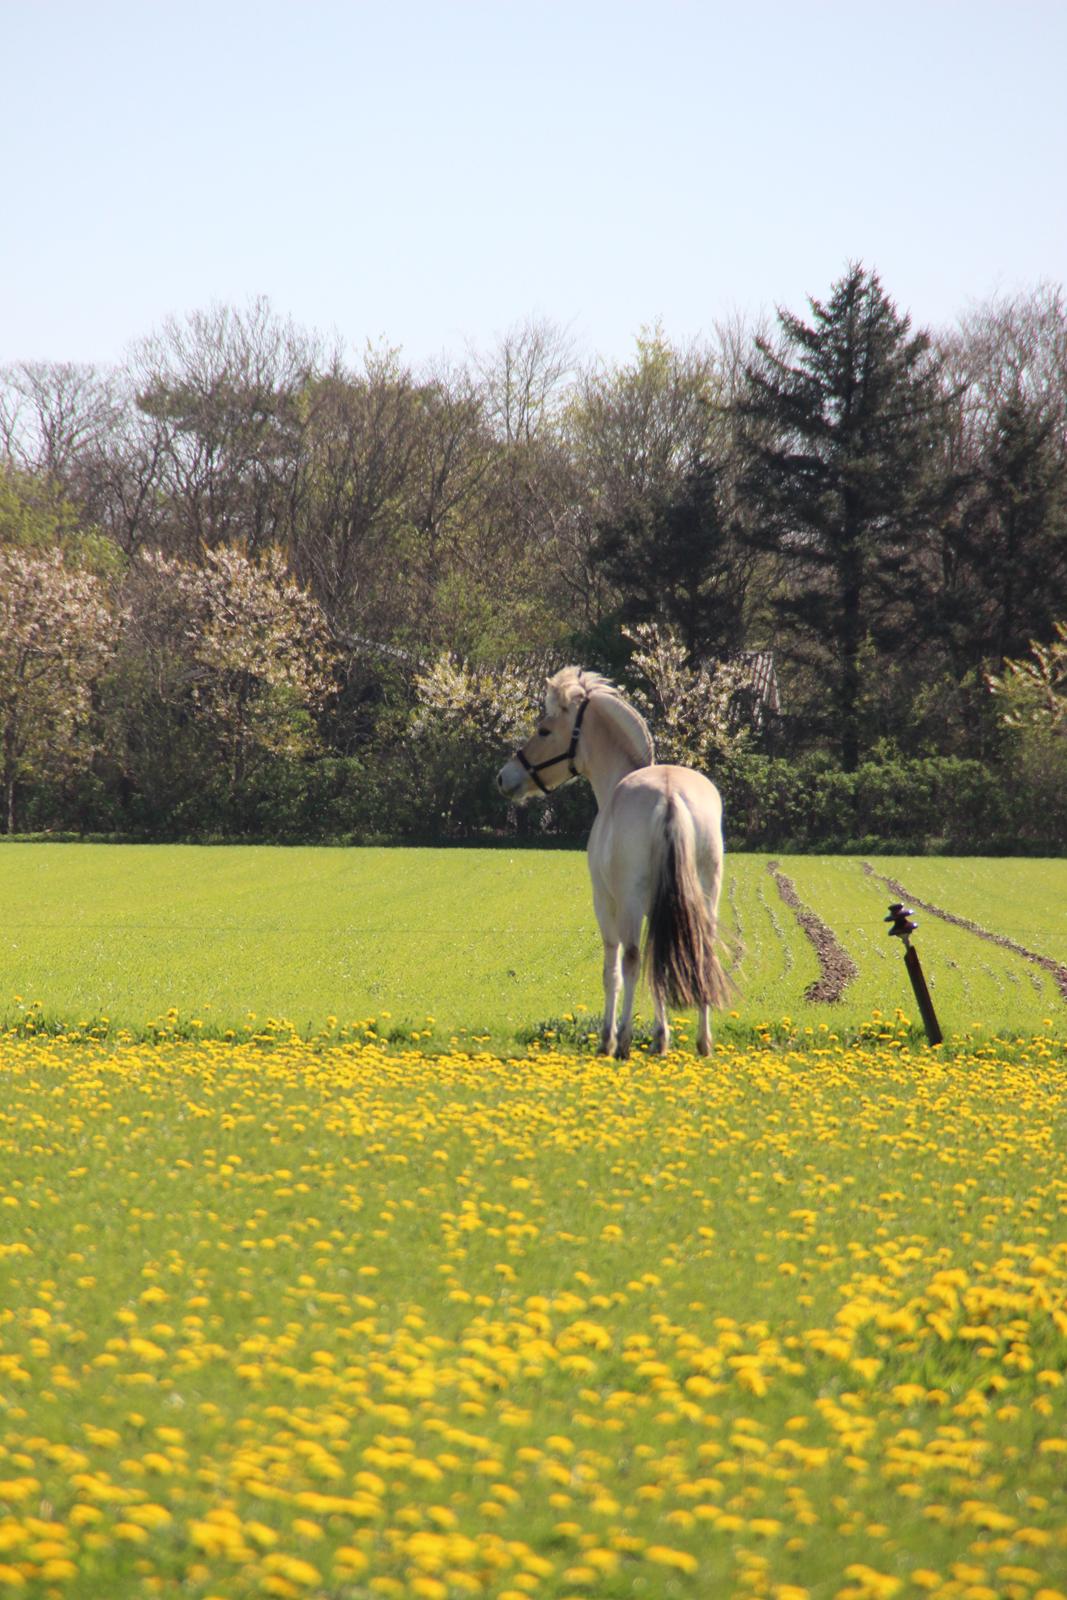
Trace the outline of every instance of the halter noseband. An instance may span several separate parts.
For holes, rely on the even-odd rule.
[[[579,776],[574,761],[583,719],[590,697],[587,693],[578,708],[572,730],[568,749],[561,754],[535,764],[530,762],[521,749],[515,752],[515,758],[527,772],[538,789],[547,797],[551,792],[538,775],[541,771],[566,761],[569,765],[571,778]]]

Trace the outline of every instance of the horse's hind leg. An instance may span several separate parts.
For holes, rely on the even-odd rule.
[[[620,975],[619,970],[619,942],[610,941],[605,935],[603,968],[604,1007],[599,1046],[600,1053],[609,1056],[614,1054],[616,1046],[616,1014]]]
[[[640,969],[640,916],[636,920],[631,917],[626,919],[622,944],[622,965],[623,997],[616,1050],[616,1056],[623,1060],[629,1056],[632,1039],[635,996]]]
[[[709,1055],[711,1047],[710,1006],[706,1003],[698,1009],[698,1028],[696,1042],[697,1053],[702,1056]]]

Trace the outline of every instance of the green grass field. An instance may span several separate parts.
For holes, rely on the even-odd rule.
[[[270,1018],[291,1022],[302,1034],[373,1018],[387,1035],[427,1031],[438,1044],[479,1035],[505,1051],[529,1030],[554,1021],[577,1036],[600,1007],[600,949],[583,855],[579,851],[327,850],[249,846],[11,845],[0,847],[0,1017],[10,1026],[33,1004],[52,1021],[78,1025],[107,1017],[110,1029],[140,1029],[172,1010],[210,1035],[259,1028]],[[853,1031],[877,1011],[914,1010],[899,947],[882,925],[890,891],[855,858],[786,857],[781,863],[805,903],[829,925],[860,971],[837,1005],[808,1005],[802,995],[819,970],[813,948],[777,892],[764,855],[729,857],[722,930],[736,958],[737,1018],[720,1018],[720,1034],[741,1037],[764,1025]],[[1049,973],[1007,950],[921,912],[917,942],[945,1033],[1020,1034],[1062,1026],[1067,1009]],[[927,899],[1047,956],[1067,961],[1067,861],[957,861],[874,859],[872,867]]]
[[[480,1035],[507,1049],[529,1029],[557,1021],[577,1032],[600,1007],[600,950],[583,854],[576,852],[11,844],[0,846],[0,1018],[10,1026],[36,1001],[45,1018],[73,1026],[107,1017],[109,1028],[140,1030],[172,1009],[210,1034],[259,1028],[269,1018],[286,1021],[305,1034],[374,1017],[385,1034],[432,1030],[436,1042]],[[759,856],[729,857],[722,928],[737,957],[737,1018],[720,1018],[720,1034],[741,1036],[766,1024],[850,1032],[879,1010],[914,1009],[898,943],[888,941],[882,920],[891,894],[856,858],[785,857],[780,864],[804,902],[826,922],[858,967],[858,976],[835,1006],[805,1004],[804,991],[818,975],[816,956]],[[917,942],[946,1033],[1024,1033],[1063,1026],[1067,1008],[1049,973],[1018,955],[921,913]],[[1067,861],[877,860],[870,865],[921,896],[1052,959],[1067,960]]]

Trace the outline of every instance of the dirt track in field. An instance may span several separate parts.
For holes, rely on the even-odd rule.
[[[1033,951],[1004,935],[993,932],[970,920],[913,895],[897,880],[877,872],[869,862],[863,862],[863,869],[866,874],[878,878],[899,901],[965,930],[986,941],[1017,954],[1050,974],[1062,998],[1067,1001],[1067,967],[1052,958]]]
[[[768,863],[768,869],[775,881],[781,898],[793,911],[798,923],[814,947],[820,968],[820,977],[805,990],[804,999],[810,1002],[831,1004],[841,1000],[846,986],[859,974],[856,964],[839,943],[831,929],[808,907],[800,899],[792,880],[779,871],[779,862],[773,860]]]

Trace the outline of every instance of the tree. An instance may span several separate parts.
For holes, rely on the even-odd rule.
[[[677,486],[708,452],[716,415],[715,403],[720,397],[720,382],[712,355],[696,346],[681,350],[672,346],[658,326],[641,334],[634,359],[628,366],[592,369],[581,378],[566,422],[573,451],[592,490],[598,519],[611,518],[637,501]]]
[[[77,510],[53,481],[40,478],[24,469],[0,466],[0,543],[43,552],[62,547],[79,535],[79,521]]]
[[[1061,290],[1043,285],[1028,295],[993,301],[968,315],[942,345],[959,399],[950,434],[953,462],[964,488],[940,534],[939,596],[945,634],[957,672],[1001,671],[1005,660],[1023,653],[1031,637],[1050,638],[1055,620],[1067,611],[1067,311]]]
[[[572,515],[561,523],[561,569],[589,624],[586,631],[601,653],[609,639],[617,641],[620,617],[632,620],[667,614],[676,622],[706,573],[708,552],[718,543],[717,482],[714,467],[720,459],[725,436],[722,386],[715,358],[701,347],[675,348],[659,326],[641,333],[633,361],[621,366],[592,368],[580,377],[563,421],[564,437],[573,465]],[[675,606],[659,604],[659,540],[666,535],[674,548],[663,564],[671,567]],[[690,557],[697,557],[699,576],[690,574]]]
[[[937,497],[929,469],[947,401],[939,382],[941,364],[926,333],[911,333],[909,317],[899,314],[874,273],[855,263],[834,287],[826,304],[812,298],[810,324],[782,309],[778,345],[759,337],[738,408],[744,457],[743,489],[755,504],[757,539],[780,558],[784,581],[775,603],[796,660],[810,669],[814,706],[849,770],[858,764],[861,748],[864,653],[893,652],[912,636],[919,597],[919,559]],[[830,703],[817,704],[823,682],[831,685]]]
[[[112,655],[113,622],[101,583],[89,573],[68,570],[60,551],[41,552],[0,545],[0,775],[3,787],[5,832],[12,833],[16,829],[18,787],[25,781],[62,778],[88,764],[94,747],[89,728],[93,689]]]
[[[691,664],[681,640],[674,631],[646,624],[627,632],[635,648],[630,668],[641,676],[648,690],[635,690],[634,700],[648,720],[655,737],[657,760],[714,772],[728,758],[741,752],[749,742],[750,729],[744,718],[735,714],[739,698],[750,684],[751,668],[742,663]]]
[[[495,431],[509,445],[529,444],[556,421],[569,378],[576,367],[573,344],[567,332],[547,319],[531,319],[509,330],[489,354],[475,354],[474,363],[484,397],[486,412]]]
[[[367,617],[386,602],[383,631],[391,631],[398,619],[392,608],[390,569],[395,573],[401,507],[414,456],[417,406],[414,378],[393,350],[368,349],[360,371],[334,361],[329,371],[311,377],[303,397],[306,420],[302,484],[289,534],[290,555],[296,576],[320,602],[338,640],[355,631],[379,632],[366,626]]]
[[[170,525],[162,535],[171,548],[189,556],[201,547],[239,541],[254,552],[285,541],[301,466],[301,432],[306,413],[300,401],[321,354],[318,343],[272,311],[268,301],[260,297],[242,310],[219,305],[180,320],[168,319],[157,334],[143,342],[134,355],[131,373],[142,413],[154,426],[158,483],[170,506]]]
[[[164,741],[186,727],[205,741],[217,764],[220,759],[226,795],[231,804],[237,800],[255,755],[295,758],[306,753],[315,742],[311,713],[323,705],[333,688],[333,654],[322,609],[289,575],[280,552],[272,549],[255,561],[233,548],[205,552],[204,564],[197,568],[154,553],[143,554],[134,565],[128,587],[128,619],[123,641],[127,682],[139,690],[141,705],[130,706],[135,739],[154,721]],[[153,760],[151,747],[140,756]]]
[[[411,763],[413,781],[418,783],[424,813],[448,834],[462,834],[501,815],[499,797],[485,775],[501,762],[505,753],[528,736],[546,677],[532,662],[506,663],[492,668],[471,666],[447,652],[415,675],[414,684],[416,700],[399,756]]]
[[[971,581],[969,616],[972,653],[996,668],[1025,647],[1032,636],[1047,637],[1067,606],[1067,459],[1054,415],[1017,390],[998,406],[963,523],[961,554]]]
[[[0,449],[12,464],[47,480],[61,484],[68,493],[79,494],[82,465],[87,456],[111,430],[121,405],[115,378],[84,364],[65,363],[21,362],[0,372]]]
[[[1002,676],[991,674],[986,681],[998,700],[1002,719],[1006,726],[1016,729],[1031,729],[1059,739],[1067,739],[1067,623],[1059,621],[1054,624],[1052,641],[1047,645],[1032,640],[1029,659],[1007,660]]]
[[[620,597],[616,614],[624,625],[659,621],[677,631],[691,660],[711,655],[722,658],[736,653],[743,644],[746,598],[754,561],[753,552],[731,536],[722,502],[722,468],[700,462],[674,492],[663,491],[633,505],[612,521],[600,524],[595,550]]]
[[[1024,802],[1022,821],[1025,830],[1044,847],[1061,853],[1067,833],[1067,621],[1055,622],[1049,642],[1032,641],[1028,657],[1007,660],[1002,675],[989,675],[986,680],[1011,743],[1011,780]]]

